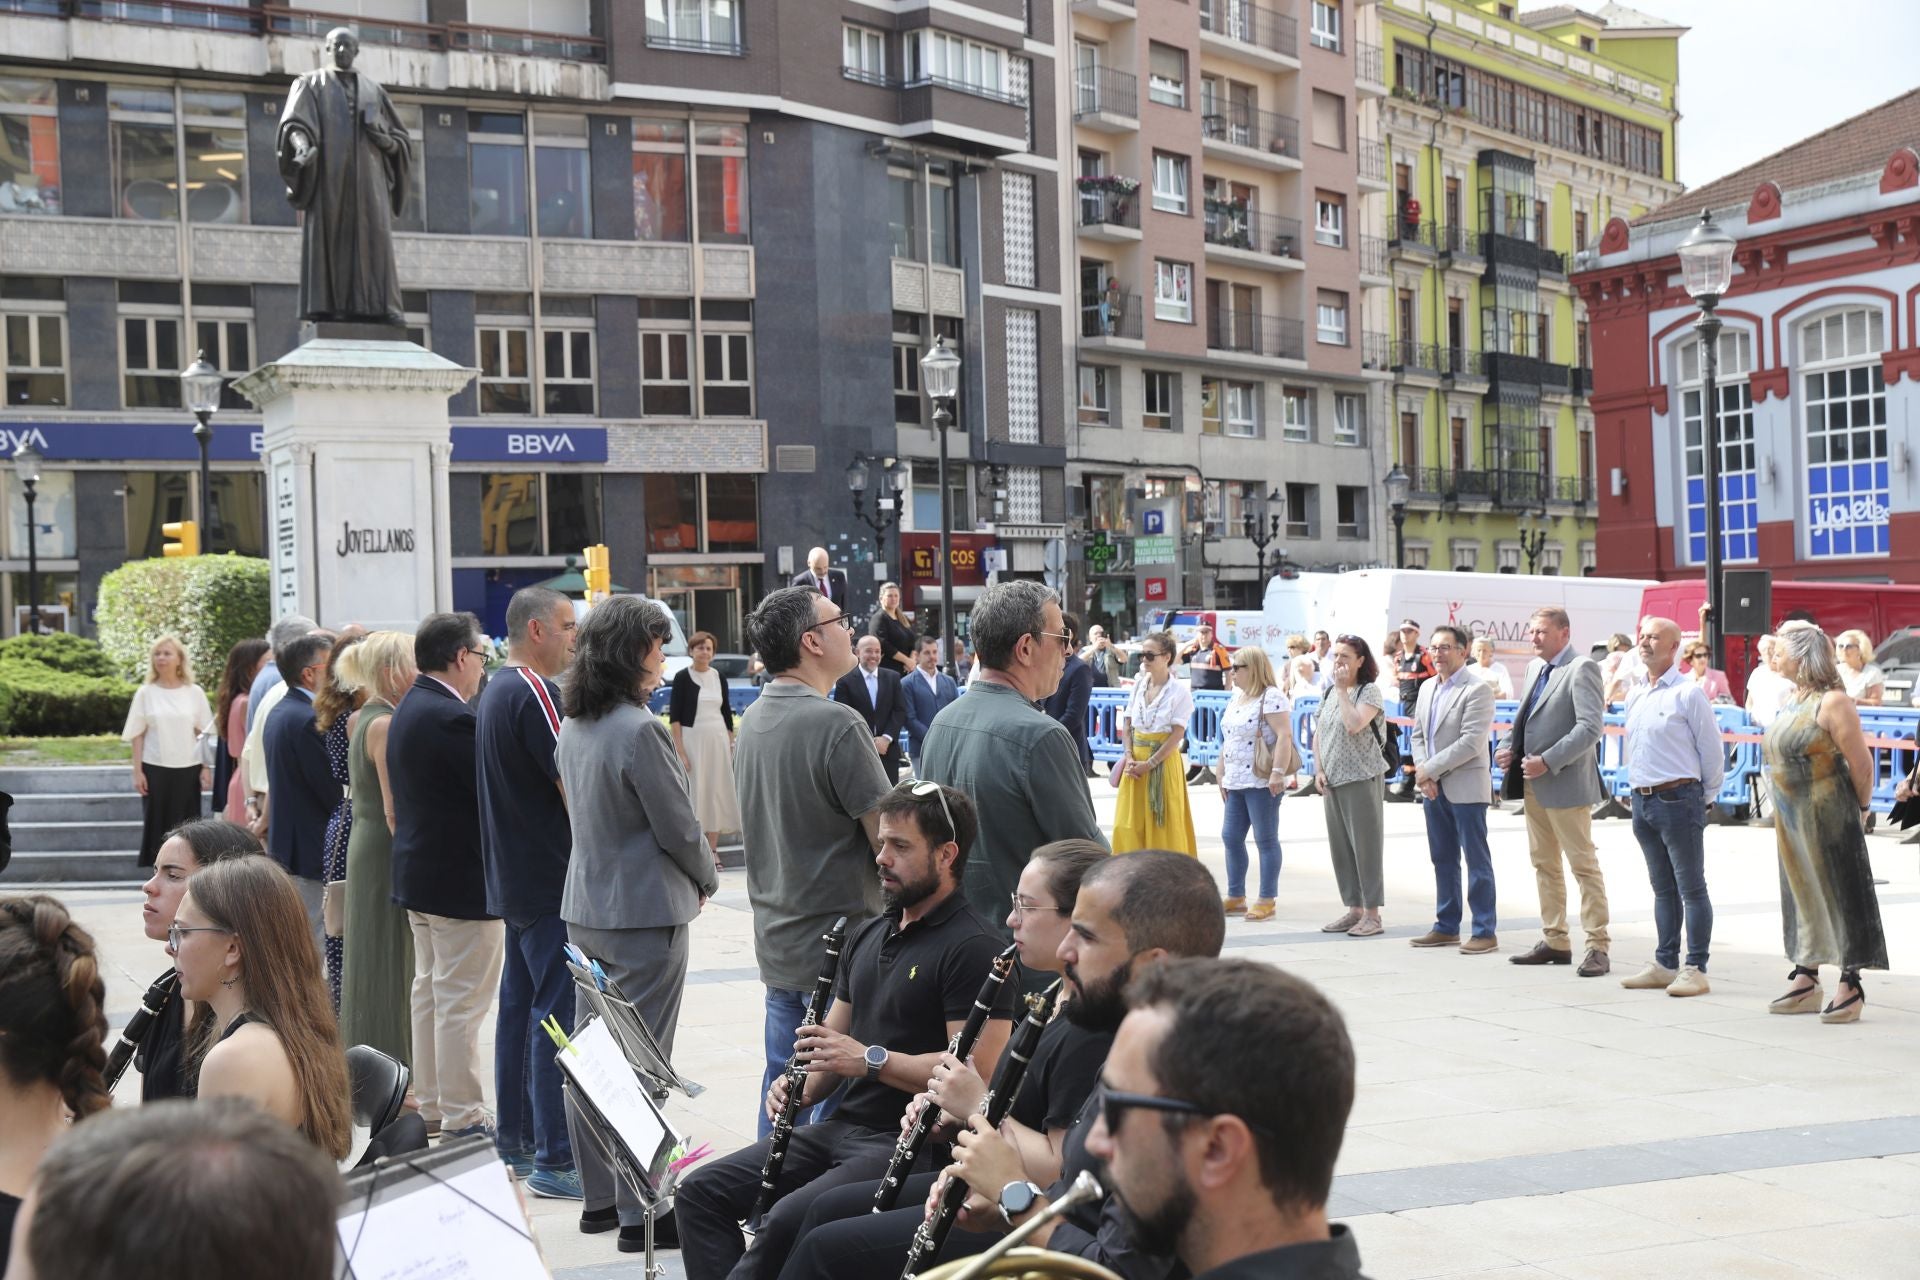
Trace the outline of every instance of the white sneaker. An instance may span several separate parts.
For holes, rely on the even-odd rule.
[[[1695,996],[1705,994],[1711,990],[1706,974],[1693,966],[1687,965],[1682,967],[1680,973],[1667,987],[1667,995],[1678,997]]]
[[[1638,973],[1621,980],[1621,985],[1628,989],[1667,989],[1676,981],[1676,975],[1674,971],[1654,962],[1647,965]]]

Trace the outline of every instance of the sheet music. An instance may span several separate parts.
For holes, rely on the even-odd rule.
[[[377,1203],[367,1212],[346,1211],[337,1220],[338,1245],[347,1264],[344,1275],[362,1280],[542,1280],[549,1275],[528,1233],[528,1222],[514,1193],[504,1163],[490,1162],[436,1182],[421,1174],[394,1170],[394,1182],[411,1178],[417,1189]]]
[[[557,1060],[577,1086],[583,1091],[636,1158],[652,1173],[658,1175],[663,1151],[681,1139],[650,1100],[605,1021],[597,1019],[571,1037],[577,1053],[561,1050]]]

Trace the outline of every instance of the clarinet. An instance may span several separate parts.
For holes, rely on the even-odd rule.
[[[1043,994],[1026,996],[1028,1013],[1008,1048],[1008,1061],[982,1107],[988,1127],[997,1129],[1005,1118],[1023,1082],[1029,1063],[1044,1029],[1062,980],[1056,980]],[[924,1221],[916,1231],[900,1280],[912,1280],[924,1266],[933,1264],[970,1192],[966,1181],[951,1176],[935,1215]]]
[[[137,1049],[149,1033],[154,1019],[160,1014],[177,987],[178,975],[175,969],[169,968],[152,983],[142,997],[141,1007],[130,1017],[110,1055],[103,1074],[106,1091],[111,1094],[133,1058]]]
[[[759,1193],[747,1222],[757,1225],[771,1208],[776,1198],[776,1184],[794,1128],[808,1074],[796,1051],[789,1059],[785,1074],[787,1089],[784,1104],[772,1130],[771,1143],[761,1175]],[[824,966],[810,998],[802,1026],[818,1024],[823,1020],[832,994],[848,923],[844,916],[837,919],[824,938],[827,948]]]
[[[941,1108],[929,1102],[912,1127],[904,1132],[898,1141],[888,1168],[876,1191],[871,1212],[880,1213],[893,1209],[908,1173],[941,1115]],[[1013,967],[1019,946],[1008,946],[993,962],[965,1023],[949,1044],[948,1052],[964,1063],[970,1054],[998,999],[1000,989]]]

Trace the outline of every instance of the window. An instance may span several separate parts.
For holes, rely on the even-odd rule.
[[[542,358],[540,373],[544,414],[593,414],[595,405],[593,305],[591,298],[543,299],[541,344]]]
[[[1341,13],[1337,2],[1331,3],[1326,0],[1313,0],[1311,14],[1311,43],[1315,47],[1338,52],[1341,47]]]
[[[652,473],[645,476],[643,493],[649,551],[663,553],[714,553],[753,550],[759,541],[756,475],[709,475]]]
[[[1362,486],[1336,486],[1336,538],[1361,541],[1369,536],[1367,503],[1368,493]]]
[[[1516,544],[1502,541],[1495,546],[1496,564],[1496,572],[1502,574],[1516,574],[1520,572],[1522,553],[1521,548]]]
[[[240,224],[248,220],[246,97],[241,94],[183,90],[180,95],[184,138],[183,167],[189,221],[197,223]]]
[[[0,314],[4,319],[6,406],[64,407],[68,402],[65,350],[64,280],[59,277],[0,277]]]
[[[1112,371],[1106,366],[1082,364],[1078,366],[1078,400],[1077,421],[1079,426],[1111,426],[1110,381]]]
[[[849,24],[843,27],[843,70],[849,78],[880,84],[886,84],[886,49],[884,33],[868,28]]]
[[[708,332],[703,333],[701,370],[703,413],[711,417],[749,417],[753,410],[751,351],[751,335],[747,332]]]
[[[1179,48],[1149,41],[1149,98],[1153,102],[1180,108],[1186,108],[1187,53]]]
[[[915,82],[933,82],[947,87],[994,96],[1005,96],[1004,55],[1001,49],[943,32],[923,29],[908,46],[911,62],[908,77]]]
[[[1363,394],[1336,393],[1334,397],[1334,417],[1333,444],[1347,446],[1363,446],[1366,442],[1366,400]]]
[[[0,76],[0,155],[5,157],[6,178],[0,182],[0,211],[12,214],[58,215],[63,211],[56,90],[54,80]]]
[[[518,472],[483,474],[479,513],[481,554],[492,556],[571,554],[600,541],[602,529],[600,477],[590,474]]]
[[[1587,214],[1583,211],[1575,211],[1573,218],[1574,240],[1574,247],[1576,251],[1583,251],[1587,248],[1588,232]]]
[[[1427,543],[1407,542],[1404,549],[1404,568],[1411,570],[1426,570],[1429,566],[1431,548]]]
[[[634,120],[632,189],[635,209],[635,236],[637,240],[682,243],[689,239],[687,172],[687,123],[680,121],[642,119]]]
[[[960,243],[957,194],[946,161],[936,161],[928,166],[928,227],[930,255],[935,263],[948,266],[960,266]],[[1009,227],[1003,233],[1010,240],[1017,234],[1016,229]],[[1026,229],[1031,242],[1031,226]]]
[[[1316,145],[1342,151],[1346,151],[1346,112],[1345,99],[1339,95],[1316,89],[1311,98],[1313,139]]]
[[[1596,51],[1596,43],[1594,37],[1583,35],[1578,38],[1580,48],[1583,52],[1592,53]]]
[[[1291,482],[1285,485],[1285,532],[1289,538],[1318,538],[1318,507],[1319,486],[1315,484]]]
[[[476,294],[476,344],[479,356],[479,406],[482,414],[533,414],[531,349],[533,341],[529,300],[523,295],[498,295]]]
[[[468,114],[469,139],[469,191],[471,212],[470,231],[476,235],[525,236],[529,234],[527,191],[525,119],[520,113],[473,111]]]
[[[181,392],[178,374],[185,363],[181,351],[180,285],[173,283],[122,281],[119,288],[125,408],[180,408]]]
[[[1344,226],[1345,204],[1344,195],[1322,191],[1315,194],[1315,243],[1334,247],[1344,247]]]
[[[1184,156],[1155,151],[1153,155],[1153,208],[1185,215],[1189,210],[1189,174],[1188,159]]]
[[[745,244],[749,241],[746,126],[742,124],[695,123],[695,156],[698,237],[704,241]]]
[[[917,229],[921,220],[918,184],[914,172],[907,170],[890,168],[888,172],[888,205],[893,257],[916,261],[920,259]]]
[[[1578,548],[1578,562],[1581,576],[1594,576],[1597,571],[1597,545],[1592,542],[1582,542]]]
[[[1191,294],[1191,264],[1155,259],[1155,315],[1157,319],[1191,323],[1192,317]]]
[[[409,170],[409,190],[403,209],[392,221],[395,231],[425,232],[425,189],[427,162],[424,132],[423,108],[421,104],[408,102],[394,102],[394,110],[411,140],[412,154]]]
[[[1284,411],[1282,437],[1286,442],[1311,442],[1313,438],[1313,411],[1314,393],[1307,389],[1288,387],[1283,392]]]
[[[195,286],[195,320],[196,348],[224,377],[220,409],[253,412],[253,404],[232,389],[233,382],[253,371],[255,364],[251,321],[239,316],[220,316],[220,310],[198,305],[209,286]],[[244,285],[235,289],[243,296],[249,292]]]
[[[1250,439],[1259,436],[1259,385],[1251,382],[1228,381],[1224,386],[1226,435]]]
[[[691,301],[682,299],[640,299],[641,414],[648,417],[693,417]]]
[[[1218,379],[1203,379],[1201,383],[1201,434],[1217,436],[1223,434],[1223,382]]]
[[[1343,292],[1320,290],[1316,308],[1318,342],[1329,345],[1346,345],[1348,341],[1348,295]]]
[[[1145,390],[1142,426],[1148,430],[1173,430],[1175,426],[1175,409],[1178,391],[1178,374],[1165,371],[1147,370],[1143,373]]]
[[[1089,530],[1111,532],[1126,528],[1126,497],[1124,477],[1119,475],[1090,474],[1085,477],[1087,517]]]
[[[114,85],[108,87],[110,154],[116,200],[116,216],[135,220],[175,221],[179,219],[177,155],[173,95],[168,89]]]
[[[1882,312],[1858,308],[1827,314],[1801,328],[1804,409],[1807,437],[1807,501],[1808,555],[1816,559],[1885,554],[1889,551],[1890,491],[1886,396],[1879,353],[1885,349]]]
[[[1457,572],[1472,572],[1478,569],[1479,547],[1475,542],[1455,540],[1450,545],[1451,568]]]
[[[560,238],[592,238],[592,189],[588,145],[588,122],[585,115],[533,114],[535,146],[535,174],[538,203],[538,227],[540,236]]]
[[[646,38],[648,45],[704,53],[739,54],[742,50],[740,7],[736,0],[646,0]]]

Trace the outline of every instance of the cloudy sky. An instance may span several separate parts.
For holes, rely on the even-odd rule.
[[[1920,85],[1920,72],[1912,53],[1920,44],[1920,3],[1908,0],[1758,0],[1622,0],[1632,6],[1692,28],[1680,41],[1678,176],[1689,188],[1707,182]]]

